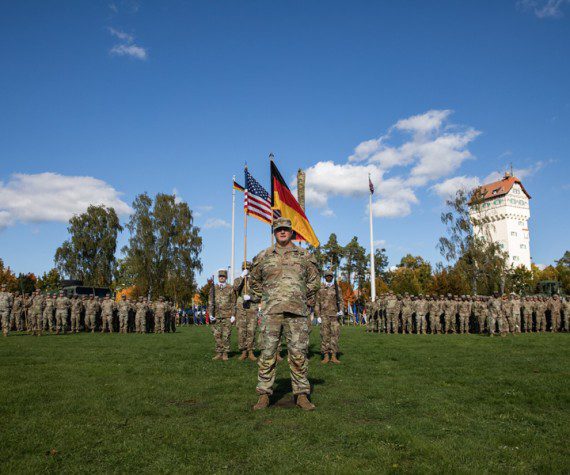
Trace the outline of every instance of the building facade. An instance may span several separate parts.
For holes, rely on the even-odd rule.
[[[529,269],[531,265],[529,225],[530,211],[529,204],[531,197],[525,189],[520,180],[507,172],[502,180],[484,185],[477,190],[470,204],[470,217],[476,233],[480,236],[497,243],[509,255],[509,264],[515,267],[524,266]]]

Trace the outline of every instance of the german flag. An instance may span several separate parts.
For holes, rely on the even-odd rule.
[[[244,187],[243,187],[240,185],[234,180],[233,183],[233,189],[237,190],[241,192],[244,192]]]
[[[315,247],[319,246],[319,242],[303,210],[300,206],[297,200],[291,192],[285,181],[273,161],[271,159],[271,191],[272,209],[280,211],[281,217],[287,218],[291,220],[292,226],[297,235],[297,239],[306,241],[310,244]]]

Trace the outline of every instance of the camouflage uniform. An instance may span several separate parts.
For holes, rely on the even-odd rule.
[[[524,329],[524,333],[532,332],[533,327],[532,320],[532,302],[529,297],[525,297],[522,302],[522,309]]]
[[[238,344],[240,352],[253,352],[258,315],[258,310],[257,305],[253,304],[250,300],[244,300],[244,296],[248,294],[250,276],[244,275],[235,279],[233,286],[236,297],[236,323],[238,335]],[[248,262],[245,270],[249,271],[252,265]]]
[[[97,314],[100,310],[100,306],[99,302],[95,299],[93,295],[85,303],[85,327],[86,331],[90,330],[92,333],[95,332],[97,324]]]
[[[210,316],[215,318],[214,323],[210,325],[215,339],[215,347],[216,355],[227,355],[230,350],[230,342],[232,326],[231,317],[235,316],[236,304],[235,293],[231,285],[225,283],[223,284],[217,284],[213,285],[209,298],[208,306]],[[227,272],[224,270],[219,272],[219,276],[227,276]]]
[[[412,333],[413,330],[412,325],[412,316],[414,312],[414,304],[412,300],[407,293],[402,300],[401,303],[402,327],[402,333]]]
[[[32,297],[31,302],[31,306],[30,311],[28,329],[39,336],[42,332],[43,326],[42,318],[45,302],[43,295],[42,296],[37,290]]]
[[[71,312],[70,310],[71,318],[71,332],[76,333],[80,332],[81,322],[81,314],[84,309],[84,302],[83,298],[80,298],[76,295],[71,302]]]
[[[163,297],[159,297],[159,300],[153,304],[154,316],[154,333],[165,333],[165,324],[166,314],[169,312],[167,304],[164,300]]]
[[[440,318],[442,311],[442,303],[440,299],[436,296],[430,301],[429,308],[429,316],[430,328],[431,334],[436,334],[441,332],[441,327]]]
[[[496,297],[491,297],[488,302],[487,309],[487,317],[488,315],[487,325],[488,331],[490,335],[494,335],[496,330],[496,324],[501,312],[501,304],[500,300]]]
[[[68,312],[70,307],[70,303],[69,298],[62,294],[61,292],[59,296],[56,300],[55,305],[56,333],[62,332],[65,333],[67,329],[67,322]]]
[[[47,330],[52,331],[55,327],[54,318],[55,300],[53,295],[48,295],[45,302],[43,314],[43,329],[47,331]]]
[[[144,298],[140,297],[136,305],[135,324],[135,331],[138,333],[146,333],[146,318],[148,310],[148,306]]]
[[[473,312],[478,323],[478,332],[482,334],[485,332],[485,324],[488,318],[488,307],[483,297],[477,297],[473,305]]]
[[[119,333],[127,333],[128,329],[128,323],[129,313],[131,310],[131,303],[127,300],[123,294],[122,300],[118,302],[117,307],[118,316],[119,320]]]
[[[472,304],[468,297],[464,295],[461,300],[458,304],[459,324],[459,333],[465,334],[469,334],[469,321],[471,313]]]
[[[11,311],[13,303],[13,297],[11,293],[6,291],[6,287],[4,284],[0,293],[0,318],[2,326],[2,329],[4,336],[7,336],[9,332],[10,320]]]
[[[562,303],[562,309],[564,316],[563,321],[564,327],[564,331],[569,332],[570,330],[570,302],[569,297],[565,297]]]
[[[560,315],[562,308],[561,302],[558,296],[556,295],[548,301],[548,310],[550,311],[551,319],[551,332],[557,332],[560,327],[560,319],[561,321]]]
[[[380,298],[374,302],[370,301],[366,302],[365,308],[366,308],[367,323],[367,327],[366,332],[376,332],[380,331],[380,313],[379,309],[380,305]]]
[[[401,299],[392,294],[387,297],[386,303],[386,333],[398,333],[398,317],[400,312],[401,306]]]
[[[112,333],[114,332],[113,323],[113,317],[116,306],[114,301],[107,295],[101,304],[101,316],[102,324],[100,332],[104,332],[108,328],[109,332]]]
[[[278,345],[283,332],[287,344],[292,386],[294,395],[309,395],[310,385],[308,380],[309,314],[308,306],[314,305],[315,296],[320,287],[320,281],[317,263],[313,256],[306,251],[290,243],[286,248],[276,245],[268,248],[257,255],[253,262],[251,277],[251,293],[253,302],[261,302],[262,323],[260,328],[261,338],[261,353],[258,364],[259,368],[257,390],[258,394],[272,394],[275,375]],[[288,220],[281,218],[276,220],[275,227]]]
[[[429,310],[429,301],[421,294],[415,303],[416,325],[416,329],[418,334],[423,334],[427,333],[427,327],[426,316]]]
[[[536,322],[536,328],[537,332],[546,332],[546,303],[543,298],[538,297],[535,304]]]
[[[24,322],[24,304],[23,297],[18,293],[16,293],[13,299],[13,303],[11,311],[10,322],[10,328],[14,329],[18,331],[22,331]]]
[[[338,314],[342,308],[341,298],[337,293],[333,282],[322,284],[316,295],[315,304],[315,316],[321,319],[321,326],[320,330],[321,336],[321,353],[326,354],[331,353],[336,355],[339,351],[340,323]]]
[[[511,295],[506,306],[505,305],[506,312],[506,316],[508,327],[510,333],[520,333],[520,313],[521,309],[520,300],[513,295]]]
[[[508,307],[509,303],[504,296],[502,299],[499,299],[499,310],[496,317],[497,324],[499,333],[503,336],[507,334],[509,329],[507,319]]]
[[[456,333],[455,323],[457,311],[457,302],[453,299],[451,295],[448,295],[448,299],[443,302],[443,306],[445,327],[445,333]]]

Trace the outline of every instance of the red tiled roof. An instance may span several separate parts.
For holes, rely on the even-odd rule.
[[[519,185],[529,200],[531,197],[517,177],[506,174],[501,180],[483,185],[476,190],[473,197],[478,196],[485,200],[505,195],[509,193],[515,183]]]

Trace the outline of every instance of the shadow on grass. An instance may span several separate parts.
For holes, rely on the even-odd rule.
[[[275,381],[272,398],[272,407],[287,409],[295,408],[296,406],[294,398],[292,394],[292,390],[290,378],[280,378]],[[310,379],[311,388],[311,392],[314,390],[314,386],[325,384],[325,380],[321,379]]]

